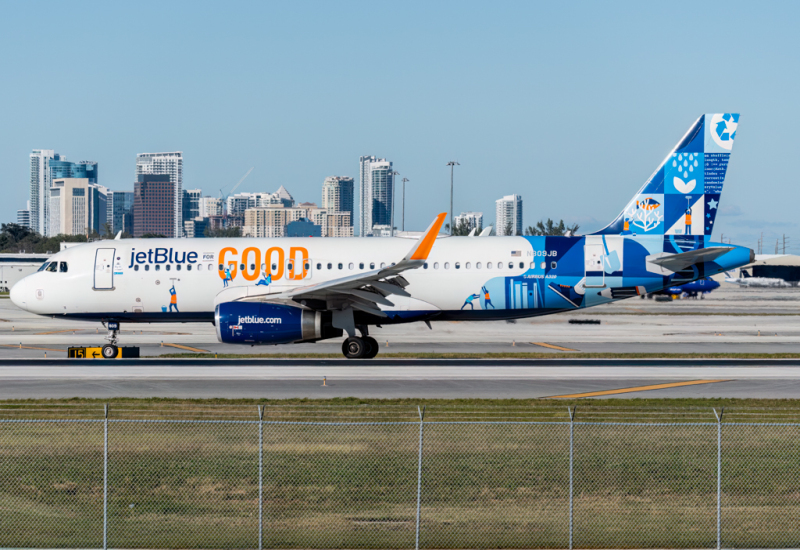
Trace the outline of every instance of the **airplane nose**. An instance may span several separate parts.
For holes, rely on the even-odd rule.
[[[11,288],[9,298],[16,306],[24,310],[27,310],[26,301],[31,298],[28,294],[29,282],[27,277],[26,277],[19,281]]]

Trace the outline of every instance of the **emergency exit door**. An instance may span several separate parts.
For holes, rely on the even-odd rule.
[[[604,247],[602,242],[596,241],[590,237],[586,237],[584,251],[585,259],[585,288],[605,288],[605,273],[603,264],[604,260]]]
[[[113,272],[115,248],[99,248],[96,252],[94,275],[94,290],[113,290]]]

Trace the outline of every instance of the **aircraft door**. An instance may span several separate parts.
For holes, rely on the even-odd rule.
[[[115,252],[115,248],[98,248],[96,252],[93,287],[94,290],[114,290],[113,281],[113,269]]]
[[[600,237],[593,237],[587,236],[584,247],[585,263],[585,288],[603,288],[606,286],[605,281],[605,271],[603,266],[604,258],[604,246]]]

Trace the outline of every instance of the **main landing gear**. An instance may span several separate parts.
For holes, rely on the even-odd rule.
[[[362,333],[362,337],[353,336],[348,338],[343,342],[342,351],[345,357],[349,359],[370,359],[375,357],[379,351],[379,344],[375,339],[369,336],[366,326],[359,326],[358,328]]]
[[[117,343],[119,328],[119,323],[114,321],[109,321],[107,324],[108,334],[106,338],[110,343],[103,345],[101,352],[104,359],[112,359],[118,356],[119,349]]]

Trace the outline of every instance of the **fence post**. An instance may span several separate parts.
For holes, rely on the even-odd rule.
[[[721,546],[721,423],[724,410],[723,406],[718,414],[714,407],[714,413],[717,419],[717,544],[716,549],[720,550]]]
[[[108,546],[107,534],[108,520],[107,512],[108,504],[108,419],[109,405],[105,403],[104,408],[104,473],[103,478],[104,482],[103,505],[103,549],[107,550]]]
[[[574,456],[574,418],[577,407],[573,408],[568,407],[568,411],[570,419],[570,431],[569,454],[569,550],[573,550],[573,482]]]
[[[418,413],[420,418],[419,433],[418,464],[418,478],[417,499],[416,522],[415,549],[419,550],[420,525],[421,507],[421,483],[423,448],[423,426],[425,407],[420,410],[418,406]]]
[[[258,530],[258,550],[262,550],[263,546],[263,541],[262,537],[263,531],[263,416],[265,407],[259,404],[258,409],[259,418],[258,453]]]

